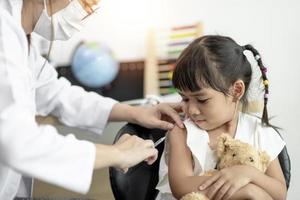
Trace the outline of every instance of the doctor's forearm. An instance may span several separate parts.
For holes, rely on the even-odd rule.
[[[114,105],[110,113],[109,117],[109,121],[125,121],[133,123],[137,122],[136,121],[136,119],[138,111],[138,107],[134,107],[126,104],[118,103]]]
[[[113,147],[115,146],[109,145],[96,144],[96,155],[94,167],[95,169],[99,169],[107,167],[115,166],[117,164],[118,158],[118,156],[117,149]]]

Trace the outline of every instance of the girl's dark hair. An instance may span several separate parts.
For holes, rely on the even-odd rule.
[[[251,81],[252,73],[251,65],[244,54],[244,50],[248,50],[252,52],[262,72],[264,83],[267,81],[265,70],[260,57],[256,49],[254,49],[251,45],[241,46],[237,44],[234,40],[229,37],[214,35],[208,35],[196,39],[184,50],[178,59],[174,71],[172,80],[174,87],[180,90],[187,90],[194,92],[206,87],[210,87],[215,90],[221,92],[225,95],[229,95],[229,88],[239,79],[243,81],[245,85],[245,93],[241,100],[244,111],[247,107],[248,103],[247,96],[249,86]],[[269,122],[267,112],[267,103],[268,85],[265,85],[264,110],[263,109],[262,123],[269,126]]]
[[[32,35],[28,34],[26,36],[29,46],[31,43],[31,36]]]
[[[28,47],[28,52],[30,52],[31,39],[31,35],[29,34],[26,35],[26,36]]]

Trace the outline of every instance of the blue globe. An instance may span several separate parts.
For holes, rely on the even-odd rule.
[[[108,84],[114,80],[118,73],[119,68],[119,64],[113,57],[110,50],[106,46],[95,43],[82,43],[77,47],[73,56],[71,67],[72,72],[75,78],[84,86],[95,88],[99,88]]]

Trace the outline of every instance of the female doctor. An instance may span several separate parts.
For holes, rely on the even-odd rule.
[[[30,43],[30,35],[33,31],[50,40],[67,40],[83,26],[86,16],[92,14],[94,5],[99,0],[0,0],[0,7],[0,140],[0,200],[10,200],[17,196],[23,196],[30,195],[22,180],[22,175],[33,177],[81,193],[86,193],[90,187],[93,170],[106,167],[113,166],[125,171],[130,167],[142,161],[152,164],[156,159],[157,151],[154,147],[153,142],[133,136],[125,135],[114,145],[94,144],[90,142],[76,139],[72,134],[65,136],[60,135],[54,127],[49,125],[38,125],[35,120],[35,115],[54,115],[63,123],[69,126],[84,128],[100,134],[108,121],[126,121],[139,124],[149,128],[158,127],[156,128],[172,129],[173,123],[161,120],[163,116],[169,117],[181,127],[182,123],[175,110],[178,105],[159,104],[158,106],[147,108],[128,106],[92,92],[86,92],[79,87],[73,86],[64,78],[58,79],[56,71],[39,53]]]

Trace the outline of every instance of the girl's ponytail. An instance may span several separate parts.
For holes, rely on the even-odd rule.
[[[262,124],[265,125],[270,126],[267,109],[268,98],[269,94],[269,82],[266,75],[267,69],[263,64],[262,61],[261,57],[257,50],[251,45],[247,44],[249,45],[242,46],[243,50],[247,50],[251,51],[254,57],[257,62],[260,69],[262,75],[262,79],[264,87],[265,92],[264,93],[264,105],[262,117]]]

